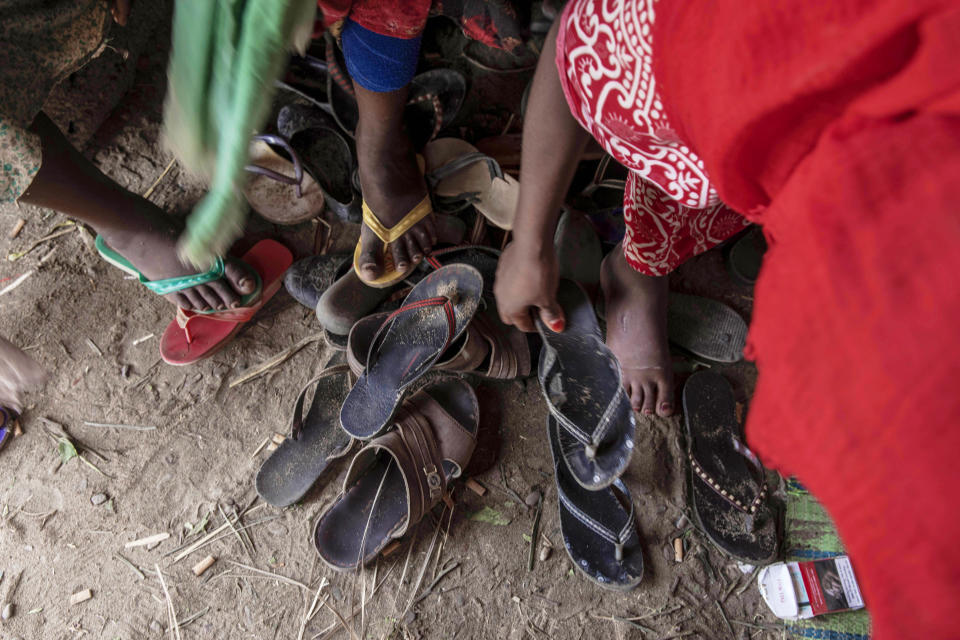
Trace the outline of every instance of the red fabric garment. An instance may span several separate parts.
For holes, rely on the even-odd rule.
[[[432,0],[368,0],[318,0],[318,6],[322,15],[323,24],[328,27],[348,17],[361,26],[382,35],[406,39],[417,37],[423,30],[432,5]]]
[[[713,248],[744,228],[746,220],[721,202],[705,170],[703,161],[677,135],[667,118],[652,70],[652,31],[655,15],[649,8],[653,0],[574,0],[568,3],[561,17],[557,38],[556,62],[564,94],[573,116],[614,158],[630,170],[625,190],[624,207],[625,236],[622,243],[625,259],[635,270],[650,276],[664,276],[691,257]]]
[[[722,200],[762,223],[770,244],[757,287],[749,344],[760,373],[747,424],[749,444],[768,462],[801,478],[834,517],[857,571],[878,640],[955,638],[955,606],[960,596],[960,517],[954,505],[960,470],[955,458],[960,448],[960,329],[960,98],[960,5],[957,1],[833,0],[826,2],[787,0],[775,3],[716,0],[710,3],[659,2],[655,34],[654,69],[671,123],[702,158]]]

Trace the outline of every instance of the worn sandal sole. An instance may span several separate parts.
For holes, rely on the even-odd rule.
[[[670,342],[697,357],[711,362],[724,363],[733,363],[742,360],[748,329],[746,322],[730,307],[722,303],[711,299],[685,294],[671,293],[669,297],[668,310],[668,335]]]

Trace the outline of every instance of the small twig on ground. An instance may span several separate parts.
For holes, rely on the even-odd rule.
[[[253,560],[253,555],[251,551],[248,547],[245,541],[231,519],[226,514],[218,503],[217,508],[219,512],[224,519],[226,523],[238,539],[243,549],[251,560]]]
[[[100,423],[96,422],[84,421],[83,424],[87,426],[99,428],[110,428],[137,431],[152,431],[158,428],[155,426],[127,425],[127,424]]]
[[[12,262],[18,260],[26,255],[45,242],[57,238],[74,231],[74,222],[68,221],[55,226],[68,226],[69,228],[48,234],[35,241],[24,250],[20,252],[15,252],[11,253],[7,256],[7,260]]]
[[[145,577],[144,573],[135,565],[129,560],[120,554],[115,552],[115,556],[133,570],[138,576],[141,580],[146,578]]]
[[[623,623],[647,633],[655,633],[656,630],[636,622],[633,619],[616,616],[604,616],[590,612],[590,617],[596,619]]]
[[[302,339],[300,341],[275,355],[269,359],[253,367],[247,369],[240,373],[238,377],[229,383],[229,388],[233,388],[243,383],[254,379],[262,375],[271,369],[283,363],[302,349],[313,342],[320,340],[324,337],[322,333],[318,333]]]
[[[291,578],[275,573],[267,571],[248,565],[234,561],[228,560],[231,564],[264,576],[295,586],[297,586],[307,591],[311,590],[306,584]]]
[[[165,596],[168,610],[168,616],[171,626],[171,637],[175,637],[177,640],[181,640],[179,626],[177,621],[175,609],[161,571],[158,564],[155,564],[155,569],[163,591]]]
[[[28,278],[34,274],[35,270],[31,269],[17,278],[10,284],[3,288],[0,292],[0,296],[5,295],[19,286]]]
[[[732,638],[734,632],[729,620],[726,615],[718,599],[715,603],[718,610]]]
[[[531,571],[533,570],[536,557],[536,550],[538,542],[538,531],[542,513],[543,503],[543,496],[541,492],[537,504],[537,508],[532,527],[527,570]]]
[[[737,625],[755,629],[771,631],[780,631],[780,628],[772,625],[763,625],[751,623],[734,619],[729,619],[729,622]]]
[[[171,158],[171,159],[166,167],[163,171],[143,194],[143,198],[148,199],[153,193],[159,184],[168,174],[176,162],[176,158]]]
[[[747,579],[741,587],[741,588],[737,590],[736,595],[740,595],[749,588],[753,581],[753,578],[757,571],[758,571],[759,567],[755,567],[749,575]]]
[[[136,346],[154,337],[155,336],[154,332],[136,339],[132,342],[132,346]]]
[[[208,605],[204,610],[194,614],[179,622],[179,626],[182,628],[195,621],[204,615],[209,612],[210,608]]]
[[[524,500],[519,494],[508,485],[505,475],[502,462],[498,463],[503,488],[507,493],[515,498],[520,506],[524,508],[527,512],[529,509]]]
[[[429,595],[442,578],[455,569],[460,565],[459,561],[452,561],[452,564],[441,570],[436,577],[414,601],[412,605],[415,605],[421,601]]]

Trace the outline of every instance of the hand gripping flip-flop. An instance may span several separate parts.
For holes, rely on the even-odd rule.
[[[683,388],[683,409],[687,431],[693,511],[702,529],[716,546],[733,557],[755,564],[769,562],[776,556],[779,546],[778,519],[768,499],[763,468],[758,459],[738,438],[739,426],[736,417],[736,401],[730,384],[719,374],[709,371],[693,373]]]
[[[226,345],[236,334],[273,296],[281,286],[284,273],[293,261],[292,253],[285,246],[273,240],[267,239],[259,242],[243,255],[242,259],[256,274],[262,284],[259,297],[256,301],[237,308],[217,312],[213,314],[190,311],[178,308],[176,318],[168,326],[160,339],[160,354],[164,361],[173,365],[187,365],[208,357]]]
[[[640,583],[644,572],[643,552],[634,514],[634,505],[626,485],[619,479],[610,487],[596,491],[585,490],[571,475],[565,461],[565,450],[579,444],[561,429],[552,415],[547,416],[547,428],[556,476],[561,533],[565,548],[575,567],[589,579],[605,588],[622,591],[632,589]]]
[[[329,467],[331,462],[346,455],[354,441],[339,427],[338,408],[348,390],[349,368],[341,364],[327,368],[304,386],[295,403],[291,424],[291,433],[262,465],[256,477],[255,483],[258,494],[268,503],[277,507],[286,507],[300,500]],[[315,384],[315,390],[309,410],[304,418],[304,402],[308,392]]]
[[[604,342],[589,298],[577,284],[569,280],[560,280],[556,300],[563,310],[567,325],[563,332],[556,333],[546,328],[537,316],[536,325],[544,343],[540,356],[538,376],[549,410],[563,430],[577,441],[578,445],[564,449],[564,458],[574,478],[585,488],[595,490],[610,486],[627,468],[634,446],[635,420],[629,399],[623,390],[620,363]]]
[[[393,421],[396,428],[370,442],[358,452],[348,468],[341,495],[317,520],[312,539],[321,559],[335,570],[349,570],[368,563],[392,540],[401,537],[447,495],[450,482],[462,475],[476,447],[479,413],[477,399],[471,387],[460,379],[450,378],[427,386],[404,402]]]
[[[373,336],[365,360],[365,369],[344,402],[340,414],[341,426],[353,437],[364,440],[377,436],[389,426],[391,418],[405,391],[412,383],[429,371],[445,351],[466,329],[480,303],[483,287],[483,278],[475,268],[461,264],[453,264],[441,268],[426,277],[414,287],[398,309],[389,314]]]

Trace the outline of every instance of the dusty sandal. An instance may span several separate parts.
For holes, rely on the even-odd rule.
[[[210,356],[228,343],[236,334],[273,296],[280,288],[284,273],[293,262],[291,251],[278,242],[267,239],[257,243],[241,259],[253,269],[262,284],[257,301],[238,308],[210,313],[199,313],[178,308],[176,318],[168,326],[160,339],[160,353],[163,360],[171,365],[187,365]]]
[[[256,478],[255,484],[258,494],[268,503],[277,507],[286,507],[300,500],[329,467],[331,462],[346,455],[354,441],[339,426],[337,409],[348,391],[349,367],[341,364],[328,368],[304,386],[295,403],[291,423],[290,434],[262,464]],[[308,392],[315,384],[315,389],[309,410],[304,418],[304,402]]]
[[[447,494],[449,483],[461,475],[475,450],[479,416],[477,399],[472,389],[464,381],[451,378],[428,386],[408,399],[397,412],[394,430],[369,442],[354,458],[347,472],[341,496],[317,519],[312,539],[321,559],[334,569],[345,570],[369,563],[392,540],[401,537],[418,522]]]
[[[619,361],[604,343],[590,299],[577,284],[569,280],[561,280],[557,293],[557,300],[567,320],[564,332],[556,333],[546,328],[538,317],[536,324],[543,341],[538,370],[539,381],[550,412],[555,417],[561,428],[579,442],[578,446],[564,447],[563,455],[573,476],[585,488],[595,490],[610,486],[626,469],[634,448],[635,420],[629,399],[623,389]]]
[[[446,349],[463,333],[479,306],[484,280],[476,269],[467,265],[452,264],[444,267],[429,275],[414,287],[397,310],[389,314],[373,336],[365,358],[365,369],[341,407],[341,426],[353,437],[363,440],[376,436],[385,430],[407,387],[430,370]]]
[[[344,254],[311,255],[296,261],[287,271],[284,276],[284,285],[288,293],[295,299],[307,308],[315,309],[322,294],[339,278],[350,269],[350,263],[349,256]]]
[[[683,405],[687,434],[693,511],[702,529],[716,546],[733,557],[755,564],[769,563],[776,555],[779,547],[777,520],[768,501],[763,469],[753,453],[738,438],[739,427],[736,417],[735,397],[729,383],[721,375],[708,371],[694,373],[687,381],[683,390]]]
[[[292,225],[310,220],[323,213],[325,206],[324,194],[317,182],[309,174],[304,172],[299,156],[283,137],[272,135],[259,135],[254,137],[250,147],[250,163],[244,169],[251,174],[244,188],[244,194],[251,207],[264,218],[277,224]]]
[[[576,447],[578,443],[559,428],[553,416],[547,415],[547,428],[553,459],[557,484],[560,525],[564,546],[574,565],[587,578],[605,588],[622,591],[632,589],[640,583],[644,570],[643,553],[634,514],[634,507],[629,491],[622,481],[616,480],[612,487],[595,491],[586,490],[571,476],[564,460],[564,450],[571,446]]]
[[[742,360],[748,328],[746,322],[730,307],[720,302],[703,297],[676,293],[671,293],[669,297],[668,310],[668,335],[670,342],[693,355],[708,362],[733,363]]]

